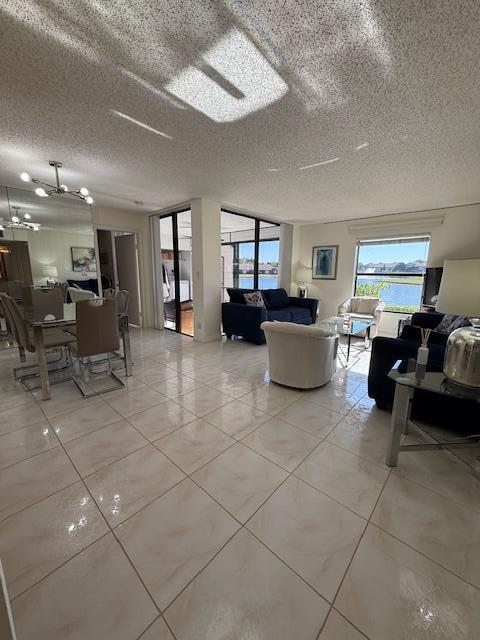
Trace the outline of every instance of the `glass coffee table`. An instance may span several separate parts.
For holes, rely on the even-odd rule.
[[[364,347],[366,351],[370,345],[370,334],[371,328],[374,323],[373,321],[357,320],[351,319],[348,324],[346,323],[339,324],[338,330],[341,335],[347,336],[347,343],[346,364],[347,366],[349,360],[352,336],[358,336],[365,331]]]
[[[364,347],[365,350],[369,348],[370,344],[370,337],[371,327],[375,324],[374,321],[362,320],[358,320],[351,318],[346,323],[342,316],[330,317],[317,322],[317,324],[323,324],[328,326],[335,330],[340,335],[347,336],[347,348],[345,353],[343,349],[339,352],[343,355],[346,363],[342,366],[347,366],[349,361],[351,346],[351,341],[352,337],[358,337],[363,332],[365,332]]]
[[[480,403],[480,390],[457,385],[449,381],[442,372],[426,372],[422,377],[418,377],[415,371],[415,361],[411,358],[408,362],[407,371],[403,373],[398,371],[401,361],[398,361],[387,376],[396,383],[391,422],[391,428],[385,462],[388,467],[397,467],[399,452],[404,451],[430,450],[447,449],[445,450],[476,447],[480,447],[480,434],[468,437],[443,441],[434,438],[426,431],[410,420],[411,406],[415,389],[426,390],[436,394],[448,396],[466,400],[472,400]],[[422,444],[400,444],[402,434],[408,434],[411,426],[423,440]],[[479,474],[470,468],[470,472],[480,478]]]

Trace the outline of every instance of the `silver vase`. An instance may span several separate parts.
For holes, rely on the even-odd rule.
[[[461,327],[452,332],[448,338],[443,370],[446,377],[454,383],[472,388],[480,388],[480,318],[471,318],[472,326]]]

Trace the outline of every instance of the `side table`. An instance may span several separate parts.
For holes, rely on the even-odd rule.
[[[415,389],[426,390],[439,395],[446,395],[462,399],[473,400],[480,403],[480,390],[464,387],[451,383],[442,373],[434,372],[427,372],[423,378],[417,378],[414,370],[415,366],[415,360],[409,360],[407,373],[402,373],[398,371],[401,361],[398,361],[387,376],[396,383],[391,422],[391,428],[385,462],[388,467],[397,467],[399,452],[404,451],[412,451],[467,448],[480,446],[480,435],[467,438],[445,441],[437,441],[420,427],[410,421],[411,405]],[[400,444],[402,434],[408,434],[410,427],[417,431],[422,438],[428,441],[421,444]],[[476,475],[478,474],[472,470],[470,471]]]

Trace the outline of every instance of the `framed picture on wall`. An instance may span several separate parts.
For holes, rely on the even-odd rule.
[[[71,247],[72,261],[72,270],[75,272],[96,272],[96,262],[95,249],[87,247]]]
[[[325,245],[323,246],[317,246],[313,247],[312,258],[312,279],[336,279],[338,256],[338,245]]]

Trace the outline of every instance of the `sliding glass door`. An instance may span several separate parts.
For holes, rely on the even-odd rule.
[[[164,327],[184,334],[193,336],[194,331],[193,310],[192,275],[192,251],[191,210],[178,211],[160,217],[160,239],[162,270],[162,288],[164,315]]]
[[[222,210],[221,215],[222,261],[222,301],[228,301],[227,288],[265,289],[278,287],[279,254],[280,246],[278,224],[260,220],[253,217]]]

